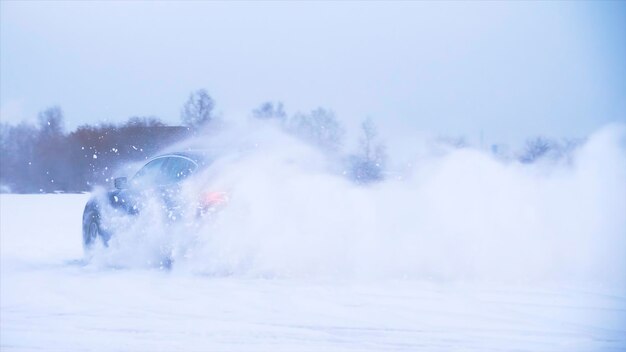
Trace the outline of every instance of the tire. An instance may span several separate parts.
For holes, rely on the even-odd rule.
[[[106,247],[109,238],[108,234],[102,230],[101,223],[101,217],[97,203],[90,201],[85,208],[83,216],[83,246],[86,251],[92,249],[99,240]]]

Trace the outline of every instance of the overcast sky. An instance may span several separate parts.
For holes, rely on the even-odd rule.
[[[288,112],[307,111],[319,106],[330,108],[350,127],[369,115],[388,131],[419,131],[475,137],[482,132],[489,141],[513,141],[536,134],[558,137],[584,136],[610,121],[626,121],[626,2],[446,2],[442,3],[336,2],[305,3],[297,2],[248,3],[190,2],[31,2],[1,1],[0,31],[0,110],[2,122],[34,120],[37,112],[51,105],[60,105],[64,111],[68,130],[86,122],[121,121],[133,115],[154,115],[170,123],[178,123],[181,106],[193,89],[206,88],[217,101],[217,108],[225,119],[245,118],[255,106],[266,100],[282,100]]]

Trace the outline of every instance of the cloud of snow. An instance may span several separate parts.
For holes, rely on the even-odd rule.
[[[599,130],[574,152],[569,163],[529,164],[498,160],[487,152],[471,148],[457,149],[428,156],[421,150],[414,150],[419,156],[410,172],[367,186],[356,185],[343,176],[337,159],[269,126],[253,124],[249,126],[227,128],[219,134],[200,137],[176,148],[201,147],[219,156],[212,165],[185,184],[183,190],[189,209],[184,220],[167,226],[158,206],[149,207],[136,219],[116,225],[119,231],[108,249],[96,252],[93,262],[124,266],[153,265],[169,255],[173,261],[172,270],[218,276],[352,278],[412,278],[436,280],[551,281],[580,281],[595,280],[626,285],[626,125],[612,125]],[[198,224],[193,206],[201,194],[208,191],[226,191],[230,202],[221,211]],[[421,140],[415,148],[424,148]]]

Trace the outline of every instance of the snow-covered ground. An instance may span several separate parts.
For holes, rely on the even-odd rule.
[[[0,195],[1,268],[0,315],[0,341],[2,351],[207,351],[218,350],[241,351],[403,350],[438,351],[626,351],[626,290],[621,284],[581,282],[528,282],[472,280],[433,280],[414,278],[368,278],[321,276],[307,278],[306,276],[267,278],[242,275],[203,275],[191,271],[136,268],[117,269],[92,265],[84,261],[81,241],[80,218],[87,195]]]

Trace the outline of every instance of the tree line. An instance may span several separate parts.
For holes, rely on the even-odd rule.
[[[110,185],[115,170],[130,163],[144,161],[153,156],[163,148],[192,136],[203,129],[218,128],[214,100],[204,88],[191,93],[181,109],[181,125],[170,127],[154,116],[135,116],[120,124],[85,124],[68,133],[65,131],[63,111],[57,105],[39,112],[36,124],[22,123],[15,125],[0,122],[0,191],[21,193],[78,192],[90,191],[96,185]],[[285,131],[335,157],[341,161],[344,175],[357,184],[367,184],[383,180],[389,173],[387,169],[388,157],[385,145],[381,140],[373,120],[368,117],[360,125],[358,145],[353,148],[351,152],[345,153],[345,129],[332,111],[321,107],[305,113],[298,112],[289,116],[281,102],[264,102],[250,112],[254,119],[275,123]],[[495,145],[490,148],[495,157],[529,164],[542,160],[557,160],[570,157],[571,153],[583,141],[566,141],[561,143],[542,137],[528,139],[522,151],[511,156]],[[469,146],[464,138],[457,139],[443,138],[438,142],[453,148],[464,148]]]
[[[19,193],[79,192],[90,191],[94,186],[110,184],[116,170],[126,164],[145,160],[153,156],[161,149],[191,136],[204,128],[211,128],[211,124],[216,120],[214,100],[204,88],[191,93],[181,109],[181,126],[168,126],[155,116],[135,116],[120,124],[107,123],[94,125],[84,124],[69,133],[65,131],[63,110],[56,105],[38,113],[36,125],[25,122],[15,125],[0,122],[0,191]],[[265,102],[251,112],[254,118],[264,120],[278,120],[285,130],[328,152],[337,152],[342,147],[345,130],[330,110],[319,108],[307,113],[299,113],[288,117],[281,103]],[[373,124],[370,120],[364,123],[363,153],[355,153],[346,158],[351,170],[350,176],[357,182],[369,182],[381,179],[385,158],[383,145],[375,144],[376,133]]]

